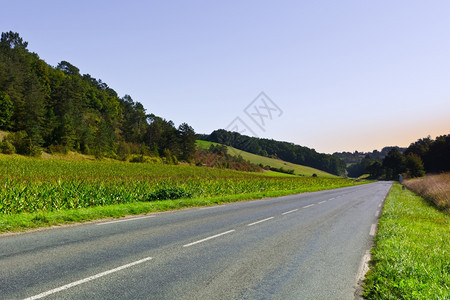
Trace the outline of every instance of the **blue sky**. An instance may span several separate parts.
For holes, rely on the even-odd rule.
[[[19,33],[29,44],[29,50],[36,53],[49,64],[55,66],[62,60],[68,61],[86,73],[105,82],[121,96],[127,94],[144,105],[147,111],[174,121],[176,125],[186,121],[200,134],[227,127],[237,116],[258,136],[288,141],[329,153],[336,151],[370,151],[388,145],[407,146],[419,138],[450,133],[450,1],[132,1],[38,1],[1,1],[0,27],[2,32],[11,30]],[[281,111],[266,121],[262,130],[243,110],[263,91]]]

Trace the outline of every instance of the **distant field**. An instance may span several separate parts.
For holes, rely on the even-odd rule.
[[[289,169],[294,170],[294,174],[298,175],[311,176],[315,174],[321,177],[338,178],[338,176],[333,175],[329,173],[313,168],[287,162],[277,159],[270,158],[257,155],[247,152],[228,146],[227,146],[229,154],[236,155],[241,155],[245,159],[249,161],[254,164],[261,164],[264,166],[268,165],[272,167],[279,168]],[[217,145],[217,143],[207,141],[197,140],[197,145],[205,149],[209,148],[211,144]]]
[[[98,218],[115,217],[196,206],[202,206],[228,202],[322,190],[358,184],[351,180],[339,178],[284,176],[270,176],[271,173],[240,172],[231,170],[183,165],[172,165],[141,163],[130,163],[115,161],[73,161],[62,159],[39,159],[13,155],[0,155],[0,231],[51,225],[70,222],[90,220]]]

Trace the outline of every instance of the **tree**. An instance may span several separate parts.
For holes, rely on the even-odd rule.
[[[10,122],[11,118],[13,115],[13,108],[14,110],[13,104],[10,98],[6,93],[0,92],[0,129],[6,129],[10,126]]]
[[[185,161],[190,161],[193,159],[196,149],[196,138],[194,129],[186,123],[182,123],[179,127],[178,129],[180,138],[180,146],[182,154],[181,155],[181,159]]]
[[[399,152],[397,148],[392,148],[384,159],[383,162],[383,166],[386,170],[386,179],[397,179],[399,175],[400,174],[404,172],[405,172],[406,168],[405,167],[405,160],[403,155]]]
[[[419,155],[413,153],[409,153],[406,157],[405,162],[406,167],[408,176],[412,178],[417,177],[421,177],[425,175],[425,173],[423,163]]]
[[[57,134],[59,138],[60,144],[64,146],[69,150],[71,150],[74,148],[76,140],[76,133],[73,125],[73,121],[72,117],[68,114],[64,114],[64,115],[61,122],[59,127],[57,130]]]
[[[375,178],[373,179],[380,178],[383,174],[383,167],[381,162],[379,161],[374,161],[367,167],[367,171],[369,172],[371,178]]]
[[[5,32],[1,34],[0,44],[7,46],[9,48],[19,48],[26,49],[28,45],[28,42],[24,42],[22,38],[18,35],[20,34],[10,31],[9,32]]]
[[[66,61],[62,61],[58,64],[57,69],[62,71],[67,74],[72,75],[79,75],[79,69],[73,65]]]
[[[435,173],[442,172],[446,172],[450,171],[450,134],[436,137],[435,141],[431,143],[429,149],[425,154],[423,159],[425,168],[427,172],[431,172]]]

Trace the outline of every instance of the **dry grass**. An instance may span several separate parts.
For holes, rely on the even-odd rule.
[[[6,135],[8,135],[8,132],[2,131],[0,131],[0,142],[3,140]]]
[[[404,184],[406,187],[422,197],[434,203],[438,208],[450,213],[450,173],[443,173],[445,174],[433,175],[428,175],[424,177],[405,181]]]

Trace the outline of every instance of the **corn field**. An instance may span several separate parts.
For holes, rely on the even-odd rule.
[[[190,166],[178,166],[158,164],[134,164],[118,162],[90,161],[69,161],[53,159],[38,159],[15,156],[0,156],[0,214],[8,215],[26,212],[51,211],[128,203],[139,201],[152,201],[181,198],[202,198],[260,192],[288,190],[309,190],[353,185],[353,181],[342,179],[319,178],[307,177],[270,177],[257,173],[240,172],[229,170]]]

